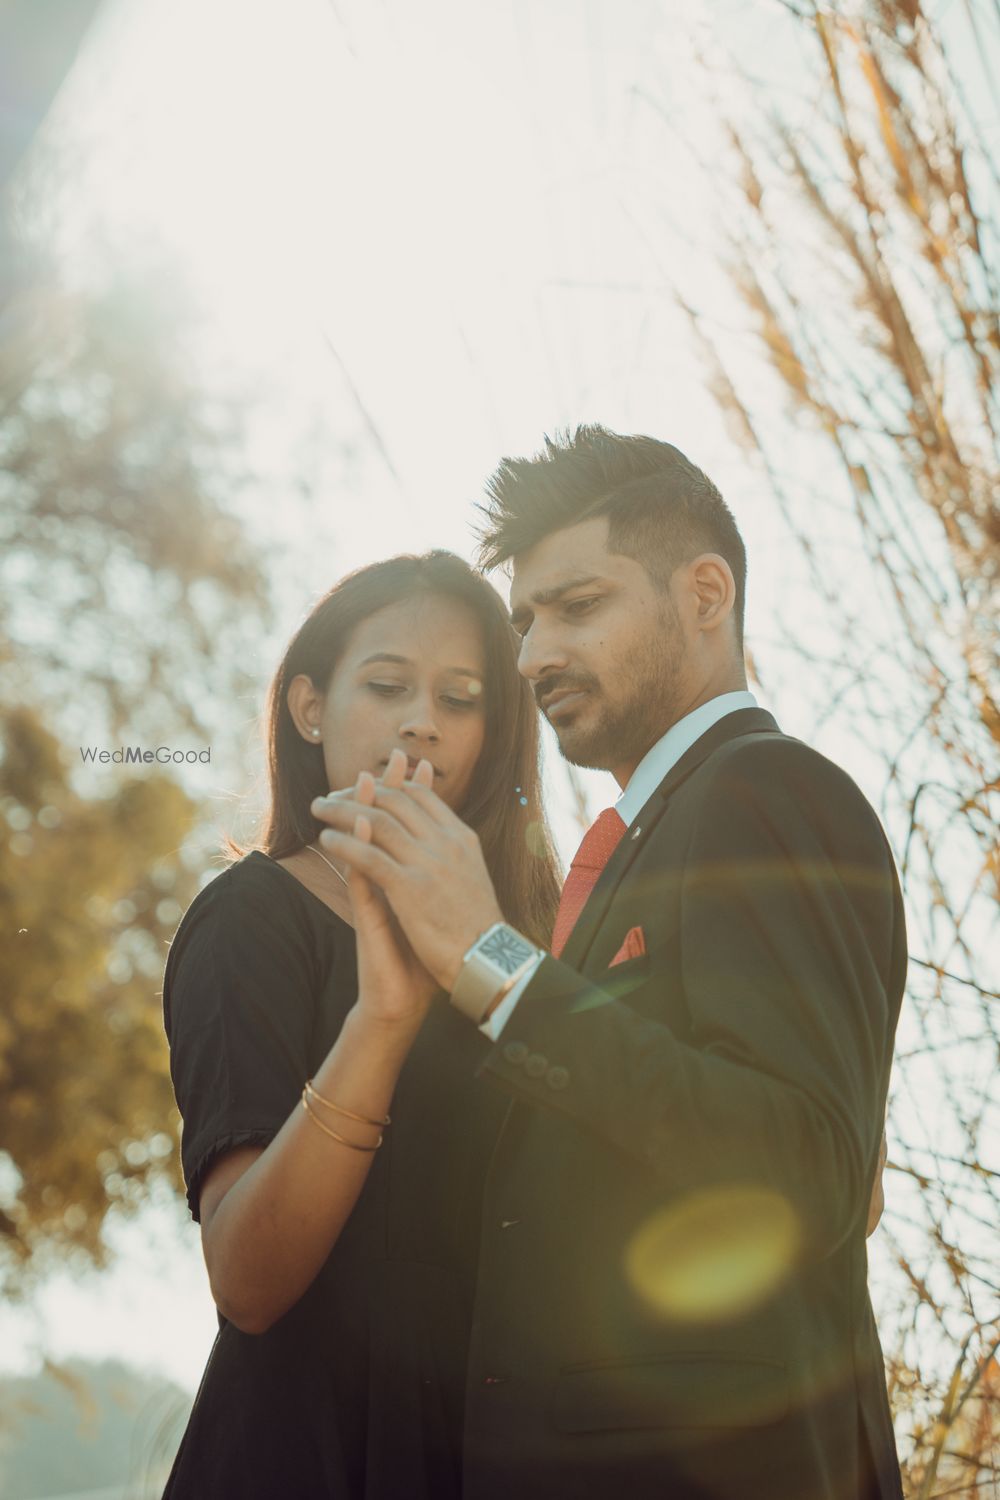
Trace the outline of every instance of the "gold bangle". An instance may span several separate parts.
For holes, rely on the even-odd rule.
[[[388,1115],[381,1119],[371,1119],[346,1109],[328,1100],[318,1093],[313,1086],[312,1080],[306,1080],[304,1091],[317,1102],[338,1113],[357,1122],[369,1125],[373,1127],[387,1127],[392,1121]]]
[[[315,1125],[331,1138],[355,1150],[366,1152],[375,1152],[381,1145],[384,1138],[380,1135],[375,1145],[369,1146],[353,1142],[327,1127],[309,1106],[307,1099],[304,1093],[301,1100],[302,1107],[313,1121]]]

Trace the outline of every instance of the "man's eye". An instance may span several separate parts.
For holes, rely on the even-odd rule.
[[[566,602],[565,607],[566,611],[572,615],[579,615],[588,612],[590,608],[599,602],[600,596],[589,596],[589,597],[571,600]]]

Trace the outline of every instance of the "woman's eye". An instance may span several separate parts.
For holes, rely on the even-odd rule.
[[[470,709],[477,706],[478,700],[474,699],[466,699],[447,696],[444,696],[442,700],[447,706],[458,709]]]
[[[371,690],[378,694],[385,696],[395,695],[405,691],[404,685],[384,682],[371,682],[367,685]]]

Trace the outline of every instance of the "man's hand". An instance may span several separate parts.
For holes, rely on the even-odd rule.
[[[418,777],[397,786],[391,784],[405,758],[395,750],[385,771],[390,785],[362,773],[356,789],[363,802],[341,791],[313,801],[313,816],[331,825],[320,834],[318,843],[334,857],[369,880],[383,892],[416,956],[440,986],[452,991],[466,951],[495,922],[504,921],[477,837]],[[356,837],[356,820],[361,816],[366,837]]]

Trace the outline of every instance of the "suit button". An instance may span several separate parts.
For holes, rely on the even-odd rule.
[[[570,1080],[570,1076],[567,1069],[559,1065],[550,1067],[546,1075],[546,1083],[553,1089],[560,1090],[566,1088]]]
[[[522,1065],[528,1055],[528,1046],[521,1042],[511,1041],[503,1046],[503,1056],[506,1061],[516,1066]]]
[[[539,1078],[545,1075],[548,1068],[548,1061],[541,1053],[531,1053],[524,1061],[525,1072],[532,1078]]]

